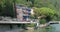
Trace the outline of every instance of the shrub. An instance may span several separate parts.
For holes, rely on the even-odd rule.
[[[46,20],[45,19],[41,19],[40,22],[40,24],[45,24],[46,22]]]

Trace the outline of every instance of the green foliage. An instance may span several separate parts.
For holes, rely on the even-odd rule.
[[[56,14],[56,11],[52,9],[45,7],[41,7],[43,8],[35,8],[34,11],[36,16],[42,16],[43,15],[52,17],[53,16]]]
[[[38,10],[42,7],[48,7],[48,9],[51,13],[50,14],[48,13],[44,13],[46,12],[40,13],[42,14],[46,15],[44,14],[52,15],[52,17],[54,13],[53,13],[54,12],[49,10],[54,10],[53,9],[59,12],[60,12],[59,8],[60,10],[60,0],[28,0],[30,1],[24,0],[0,0],[0,15],[4,15],[3,16],[7,14],[7,15],[12,16],[14,16],[13,13],[14,15],[13,6],[14,1],[16,4],[21,4],[25,5],[29,7],[38,7],[38,9],[36,10]],[[46,8],[42,8],[45,10],[48,10]],[[39,13],[36,14],[37,16],[40,15]],[[59,19],[60,16],[58,17]],[[38,12],[40,12],[39,10]],[[59,13],[58,16],[59,15],[60,15]],[[52,9],[50,9],[50,8],[51,8]],[[8,15],[8,13],[9,13],[9,14]]]
[[[30,19],[33,19],[36,18],[32,15],[30,15]]]
[[[0,15],[1,16],[7,16],[5,15],[9,16],[13,16],[13,0],[8,1],[10,0],[1,0],[0,7],[0,12],[1,10]]]
[[[44,19],[40,19],[40,24],[45,24],[46,22],[46,20]]]
[[[25,0],[16,0],[17,5],[18,4],[22,4],[26,5],[27,3],[27,1]]]
[[[42,23],[48,22],[53,19],[54,20],[58,19],[57,18],[57,14],[56,11],[50,8],[44,7],[40,8],[34,8],[34,12],[35,12],[34,16],[38,17],[36,18],[40,17],[41,20],[41,24]]]

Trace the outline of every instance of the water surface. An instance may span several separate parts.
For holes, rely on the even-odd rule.
[[[36,30],[26,30],[23,32],[60,32],[60,24],[53,24],[44,28],[40,28]]]

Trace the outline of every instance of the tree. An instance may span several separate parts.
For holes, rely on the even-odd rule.
[[[34,10],[35,14],[34,14],[38,19],[38,17],[46,19],[46,21],[50,21],[53,17],[57,15],[55,10],[51,9],[52,8],[43,7],[41,8],[34,8]]]
[[[4,16],[5,15],[8,14],[9,16],[13,16],[13,18],[15,13],[13,13],[15,11],[13,10],[13,2],[17,3],[17,4],[23,4],[23,5],[26,5],[27,7],[37,7],[37,8],[46,7],[53,9],[59,12],[60,11],[60,0],[24,0],[22,1],[22,0],[0,0],[0,15]],[[58,18],[59,18],[60,16]],[[8,13],[9,13],[9,14]],[[59,14],[60,15],[60,14]]]
[[[8,1],[10,0],[0,0],[0,9],[1,13],[0,11],[0,16],[9,16],[14,17],[13,8],[13,0]]]

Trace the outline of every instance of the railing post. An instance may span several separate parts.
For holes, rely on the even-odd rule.
[[[39,27],[39,22],[38,19],[35,25],[35,28],[33,29],[38,29]]]

